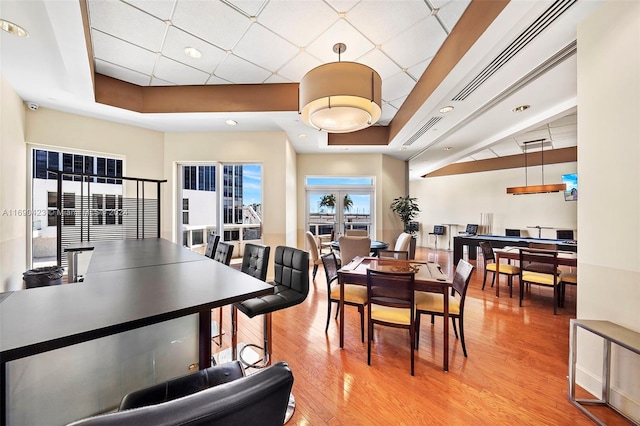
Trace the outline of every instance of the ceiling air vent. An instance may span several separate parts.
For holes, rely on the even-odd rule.
[[[417,140],[425,133],[442,119],[444,117],[436,116],[438,117],[433,117],[428,120],[425,125],[422,126],[413,136],[403,143],[403,146],[409,146],[413,144]]]
[[[536,37],[578,0],[559,0],[554,3],[526,29],[486,67],[451,100],[460,101],[464,100],[469,96],[482,84],[532,41]]]

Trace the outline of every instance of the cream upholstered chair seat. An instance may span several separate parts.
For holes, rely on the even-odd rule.
[[[537,272],[523,271],[521,280],[524,282],[528,282],[543,285],[549,286],[553,286],[557,284],[558,280],[553,278],[555,277],[551,274],[546,274]]]
[[[365,305],[367,301],[367,289],[365,286],[353,284],[344,284],[344,301],[349,303]],[[340,285],[336,283],[336,284],[331,285],[331,290],[330,295],[331,299],[339,300],[340,296]]]
[[[500,273],[505,274],[514,275],[518,275],[520,270],[521,269],[517,266],[508,264],[501,264],[500,267]],[[496,270],[496,264],[494,263],[490,263],[485,266],[486,270],[495,272]]]
[[[575,284],[573,285],[577,284],[577,274],[572,272],[564,272],[560,274],[560,281],[564,283]]]
[[[441,294],[417,291],[415,295],[415,304],[417,310],[424,311],[444,313],[443,309],[444,305],[444,296]],[[460,315],[460,299],[453,297],[449,297],[449,315]]]
[[[371,310],[371,316],[372,320],[385,322],[389,323],[405,325],[409,326],[411,321],[411,313],[409,309],[389,307],[372,304],[370,308]]]

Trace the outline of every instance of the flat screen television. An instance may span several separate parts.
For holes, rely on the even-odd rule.
[[[578,181],[577,173],[572,173],[570,174],[566,174],[562,175],[562,183],[566,184],[566,188],[564,194],[565,201],[577,201],[578,195],[577,189]]]

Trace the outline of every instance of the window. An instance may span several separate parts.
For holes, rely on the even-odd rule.
[[[47,172],[47,169],[58,170],[73,173],[78,173],[99,174],[109,176],[118,177],[122,177],[123,167],[122,160],[111,158],[98,157],[78,154],[62,153],[54,151],[38,150],[34,150],[33,178],[42,179],[57,179],[56,173]],[[123,180],[115,179],[93,178],[92,182],[104,183],[121,184]],[[64,176],[63,179],[68,180],[81,181],[81,176]]]
[[[189,223],[189,199],[187,198],[183,198],[182,205],[183,210],[182,215],[182,224],[184,225],[188,225]]]

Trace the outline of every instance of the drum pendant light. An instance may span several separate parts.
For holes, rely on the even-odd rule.
[[[338,42],[333,48],[334,52],[338,53],[338,62],[329,63],[315,68],[308,72],[302,79],[299,86],[299,112],[304,123],[319,130],[331,133],[347,133],[363,129],[372,125],[378,121],[381,115],[381,79],[378,73],[368,66],[353,62],[340,62],[340,54],[346,50],[346,45]]]

